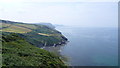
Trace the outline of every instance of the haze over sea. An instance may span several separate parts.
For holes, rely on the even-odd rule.
[[[34,23],[46,22],[50,22],[53,24],[58,24],[67,25],[65,26],[60,26],[55,29],[57,29],[61,31],[68,39],[70,41],[67,45],[62,47],[61,50],[61,54],[69,57],[70,58],[68,62],[70,64],[73,66],[113,66],[118,65],[118,32],[117,28],[118,24],[118,0],[74,0],[70,0],[70,2],[67,0],[58,0],[58,2],[55,0],[10,0],[0,0],[0,10],[1,16],[0,14],[0,19],[6,20],[10,20],[22,22],[31,23],[36,22]],[[68,27],[67,26],[71,26],[73,27]],[[74,26],[78,26],[76,27],[74,27],[72,26]]]
[[[69,57],[68,63],[72,66],[114,66],[118,65],[118,29],[113,27],[114,28],[110,27],[74,27],[62,26],[58,26],[60,27],[55,28],[60,31],[69,39],[69,43],[63,47],[61,49],[61,54],[66,56]]]

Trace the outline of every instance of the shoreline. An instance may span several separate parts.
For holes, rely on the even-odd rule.
[[[61,44],[56,45],[54,46],[55,45],[51,46],[47,46],[40,48],[43,49],[55,54],[56,55],[64,62],[66,66],[69,66],[68,59],[69,61],[69,57],[66,56],[61,54],[61,50],[62,52],[61,48],[65,46],[69,41],[65,41],[63,45],[63,43]]]
[[[46,46],[46,44],[43,46],[38,48],[44,49],[46,47],[55,47],[63,45],[65,45],[70,41],[66,40],[68,41],[60,42],[58,44],[54,44],[51,46]]]

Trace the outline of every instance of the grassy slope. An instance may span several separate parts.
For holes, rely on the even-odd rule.
[[[45,66],[44,68],[48,67],[51,68],[64,68],[61,66],[64,66],[64,64],[59,58],[59,57],[49,52],[34,46],[30,44],[26,41],[24,40],[26,39],[21,38],[21,37],[14,33],[3,33],[2,40],[3,44],[2,42],[2,50],[3,62],[3,66]]]
[[[6,22],[4,19],[2,22],[2,29],[0,31],[7,32],[19,33],[17,34],[27,40],[30,44],[40,47],[44,46],[46,42],[46,46],[51,46],[55,44],[58,45],[59,43],[67,40],[61,33],[54,29],[52,29],[46,26],[42,25],[29,24],[14,22],[10,21]],[[42,35],[39,34],[42,33]]]
[[[60,58],[59,60],[59,57],[54,54],[42,49],[39,48],[38,47],[45,46],[44,45],[46,42],[46,46],[50,46],[54,44],[59,44],[59,42],[65,41],[67,40],[61,33],[54,29],[52,29],[46,26],[41,25],[29,24],[21,23],[17,22],[7,21],[3,20],[2,22],[0,19],[0,26],[2,23],[2,27],[0,27],[0,31],[2,31],[3,36],[2,34],[3,39],[0,38],[0,39],[3,43],[2,44],[2,50],[3,62],[3,66],[43,66],[50,68],[50,67],[52,68],[56,67],[54,68],[62,68],[60,67],[65,65],[64,64]],[[37,47],[36,47],[34,46],[39,46]]]
[[[33,31],[32,30],[32,29],[36,29],[37,28],[33,25],[26,24],[18,23],[13,23],[15,24],[11,23],[6,23],[2,22],[2,28],[4,29],[0,29],[4,32],[8,32],[21,33],[25,33]]]

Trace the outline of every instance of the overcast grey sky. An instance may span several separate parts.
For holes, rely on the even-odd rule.
[[[55,24],[71,25],[75,26],[96,27],[114,27],[118,25],[118,5],[117,0],[92,0],[89,2],[87,2],[91,0],[75,0],[74,1],[73,3],[73,0],[62,0],[62,2],[60,2],[60,0],[57,2],[55,0],[51,0],[51,2],[47,2],[50,0],[0,0],[0,19],[10,20],[14,21],[29,22],[33,22],[37,23],[42,22],[49,22]]]

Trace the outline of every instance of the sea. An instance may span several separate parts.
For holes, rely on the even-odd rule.
[[[80,27],[64,26],[57,26],[56,29],[62,33],[65,37],[67,37],[69,42],[65,45],[60,47],[59,50],[60,48],[60,54],[67,57],[68,58],[67,60],[67,64],[69,64],[69,66],[117,66],[118,64],[118,28],[114,27]]]

